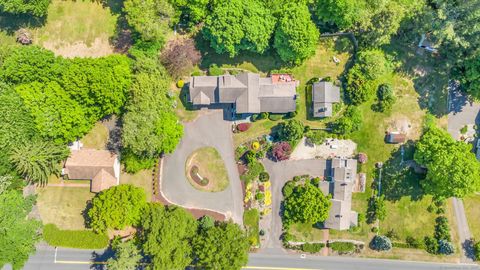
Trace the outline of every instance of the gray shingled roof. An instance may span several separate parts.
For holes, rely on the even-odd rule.
[[[339,87],[335,86],[330,82],[315,82],[312,87],[312,91],[313,111],[314,117],[328,117],[332,116],[333,110],[332,103],[340,102],[340,91]]]
[[[190,101],[195,105],[209,105],[215,103],[235,103],[237,113],[258,113],[262,112],[283,113],[295,111],[296,107],[295,99],[296,95],[296,81],[288,82],[274,83],[270,77],[261,79],[259,74],[251,73],[246,73],[242,73],[236,76],[231,75],[213,76],[199,76],[191,77],[189,87]]]

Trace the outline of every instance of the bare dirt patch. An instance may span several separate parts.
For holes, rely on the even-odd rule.
[[[406,134],[407,138],[413,140],[418,139],[421,133],[421,123],[417,121],[411,121],[410,118],[404,115],[395,115],[390,118],[386,120],[387,124],[387,132],[393,132],[397,131],[401,133]]]
[[[95,38],[94,42],[89,46],[83,42],[76,42],[72,44],[67,43],[59,41],[47,41],[43,43],[43,47],[52,51],[57,55],[62,56],[66,58],[83,57],[101,57],[106,56],[111,54],[115,51],[107,39],[103,38]]]

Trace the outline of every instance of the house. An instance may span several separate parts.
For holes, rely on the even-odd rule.
[[[202,106],[207,106],[215,104],[234,104],[236,113],[241,114],[249,114],[265,112],[274,113],[286,113],[295,111],[296,107],[296,88],[298,85],[298,81],[294,80],[289,74],[273,74],[271,77],[261,78],[259,74],[246,72],[235,75],[207,76],[194,76],[190,78],[189,87],[189,100],[193,105]]]
[[[64,168],[61,173],[69,178],[67,179],[84,180],[91,180],[91,192],[97,193],[101,191],[117,185],[119,184],[120,172],[120,163],[117,155],[106,150],[86,149],[71,150],[71,154],[64,164]]]
[[[335,86],[330,82],[320,81],[322,82],[315,82],[312,87],[313,115],[315,117],[331,117],[333,113],[333,104],[340,102],[340,91],[339,87]]]
[[[406,135],[402,133],[393,131],[395,132],[391,132],[387,133],[385,140],[388,143],[394,144],[403,143],[406,141]]]
[[[358,213],[351,210],[351,202],[354,182],[357,176],[357,161],[353,159],[344,159],[336,158],[331,161],[330,174],[330,181],[321,181],[319,187],[324,195],[326,196],[330,194],[332,196],[331,201],[332,204],[330,209],[328,219],[323,223],[326,228],[338,230],[346,230],[353,226],[357,226],[358,222]]]

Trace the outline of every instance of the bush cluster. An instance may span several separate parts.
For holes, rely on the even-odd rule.
[[[324,246],[325,248],[325,244],[321,243],[305,243],[301,245],[301,249],[302,251],[312,253],[312,254],[315,253],[319,252]]]
[[[101,249],[105,248],[108,244],[108,236],[105,234],[98,234],[92,231],[86,230],[60,230],[56,225],[52,224],[46,224],[43,229],[43,239],[51,246],[56,246],[73,248],[86,249]]]
[[[349,242],[334,242],[329,244],[329,247],[333,249],[332,250],[336,251],[340,253],[347,253],[352,252],[355,250],[355,246],[353,243]]]
[[[275,144],[272,149],[272,155],[276,161],[281,161],[289,159],[292,149],[289,143],[285,141],[283,141]]]
[[[239,132],[244,132],[248,130],[251,126],[251,124],[249,123],[241,123],[236,126],[236,130]]]
[[[392,244],[391,241],[388,237],[379,235],[376,235],[372,240],[370,243],[370,248],[374,250],[381,251],[387,251],[391,249],[392,248]]]

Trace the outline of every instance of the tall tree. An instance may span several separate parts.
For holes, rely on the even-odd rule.
[[[66,93],[63,90],[59,84],[55,82],[44,83],[36,82],[19,85],[15,89],[22,98],[25,105],[33,117],[36,126],[41,136],[52,139],[60,143],[71,142],[76,140],[87,132],[91,128],[92,124],[86,117],[83,108]]]
[[[274,46],[283,61],[298,64],[309,57],[314,55],[319,36],[319,32],[314,23],[312,22],[310,13],[306,4],[291,3],[284,6],[275,34],[274,41]]]
[[[134,242],[131,240],[125,242],[121,242],[114,247],[114,256],[107,261],[107,268],[110,270],[134,270],[138,269],[139,262],[142,258],[138,249]]]
[[[228,53],[230,57],[234,57],[242,50],[263,53],[267,48],[275,26],[275,19],[272,15],[269,9],[265,8],[264,1],[252,0],[231,0],[229,1],[213,1],[211,14],[206,18],[205,25],[202,30],[204,38],[210,41],[211,47],[218,53]]]
[[[415,161],[427,168],[427,173],[426,178],[422,181],[422,185],[427,193],[431,194],[439,198],[462,197],[480,190],[480,165],[475,156],[471,151],[472,145],[461,142],[457,142],[445,131],[431,124],[426,130],[416,145],[416,150],[414,156]]]
[[[246,265],[248,258],[249,243],[245,232],[236,224],[230,222],[226,223],[224,222],[216,226],[210,227],[202,231],[194,237],[192,244],[194,252],[195,261],[197,266],[203,269],[239,269]]]
[[[37,16],[42,17],[47,15],[48,7],[51,1],[49,0],[0,0],[0,11],[18,15],[19,14],[25,14]]]
[[[107,57],[97,58],[76,58],[67,62],[60,78],[63,89],[84,108],[85,113],[92,123],[108,115],[119,113],[121,108],[127,99],[129,88],[131,84],[132,78],[130,66],[130,61],[125,55],[112,55]]]
[[[142,40],[147,41],[159,41],[164,42],[170,28],[172,26],[178,21],[175,11],[173,7],[168,0],[126,0],[124,3],[124,11],[126,14],[126,18],[129,24],[139,33]]]
[[[179,10],[181,11],[181,20],[187,23],[191,27],[203,21],[206,17],[208,13],[208,6],[211,0],[171,0],[172,4]]]
[[[130,185],[121,184],[123,185],[115,186],[99,193],[92,200],[92,204],[87,214],[89,218],[89,226],[99,232],[103,232],[109,229],[123,229],[127,226],[135,226],[139,224],[142,213],[147,204],[146,199],[146,195],[143,189]]]
[[[143,230],[141,232],[141,240],[144,253],[151,258],[152,269],[184,269],[192,263],[191,255],[192,250],[191,240],[196,233],[197,229],[197,224],[192,215],[181,208],[176,207],[170,208],[166,208],[162,205],[158,204],[149,204],[142,219]]]
[[[41,223],[37,221],[29,219],[27,216],[31,210],[35,199],[31,196],[24,199],[21,193],[13,190],[9,190],[0,194],[0,268],[9,263],[16,269],[21,269],[27,260],[30,254],[34,253],[35,249],[35,244],[40,240],[39,231],[41,227]]]
[[[194,66],[200,63],[201,58],[201,54],[195,47],[194,41],[191,39],[177,39],[169,42],[166,47],[162,52],[160,58],[161,62],[169,72],[172,77],[177,79],[188,74],[192,70]]]
[[[297,222],[313,224],[324,221],[327,219],[331,203],[329,199],[324,195],[319,188],[307,182],[303,185],[296,186],[291,194],[284,199],[283,204],[284,209],[283,214],[283,222],[287,225]]]
[[[12,151],[10,159],[17,172],[24,177],[27,181],[43,185],[47,184],[49,176],[53,174],[58,174],[60,170],[59,162],[69,156],[69,150],[67,147],[58,145],[48,141],[35,140],[30,142],[26,142],[17,146]]]
[[[170,81],[164,69],[159,69],[151,73],[142,72],[136,75],[132,88],[132,96],[130,102],[127,106],[123,119],[123,130],[122,139],[123,145],[126,149],[139,157],[156,158],[162,153],[169,153],[173,151],[178,143],[183,133],[183,127],[174,112],[172,106],[172,101],[168,96],[167,89],[169,85]]]

